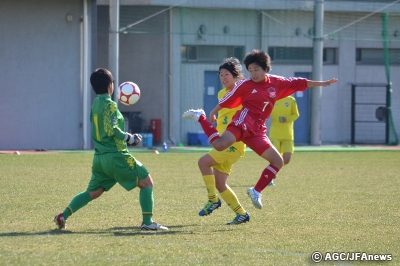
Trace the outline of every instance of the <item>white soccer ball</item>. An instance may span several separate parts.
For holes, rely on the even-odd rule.
[[[134,104],[139,100],[140,96],[140,89],[138,85],[132,82],[128,81],[127,82],[123,82],[119,87],[119,100],[122,104],[127,105],[129,106]]]

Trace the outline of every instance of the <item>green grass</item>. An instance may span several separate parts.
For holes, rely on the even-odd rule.
[[[157,155],[147,151],[135,155],[150,171],[155,183],[155,211],[154,220],[169,227],[169,232],[140,232],[141,215],[138,199],[138,188],[128,193],[118,185],[70,217],[65,231],[54,230],[53,216],[63,210],[77,193],[85,189],[91,175],[92,153],[74,153],[27,155],[0,155],[0,265],[233,265],[311,265],[310,256],[313,251],[330,252],[365,252],[369,254],[392,254],[393,260],[388,265],[400,265],[400,151],[360,152],[296,152],[290,164],[282,169],[278,176],[275,187],[268,187],[263,193],[264,208],[260,211],[254,208],[246,194],[247,188],[254,185],[267,162],[250,152],[235,165],[228,182],[251,217],[250,223],[231,227],[224,224],[233,218],[233,212],[224,204],[210,216],[200,218],[197,213],[206,202],[206,191],[196,164],[202,153],[161,153]],[[366,263],[349,261],[325,263],[324,265],[342,264],[350,265]]]

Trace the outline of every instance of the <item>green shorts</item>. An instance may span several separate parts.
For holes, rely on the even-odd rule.
[[[222,151],[218,151],[214,149],[213,149],[208,153],[217,163],[218,164],[212,167],[220,172],[230,175],[231,170],[234,163],[235,163],[242,157],[241,153],[237,150],[233,148],[230,147]]]
[[[107,153],[100,155],[94,155],[92,167],[92,176],[87,188],[88,191],[95,191],[102,187],[107,191],[113,187],[117,182],[128,191],[129,191],[136,187],[141,179],[145,179],[149,175],[149,171],[137,160],[129,153]]]
[[[289,153],[293,154],[294,152],[294,141],[292,140],[284,140],[274,139],[270,139],[272,143],[275,147],[280,153],[280,154]]]

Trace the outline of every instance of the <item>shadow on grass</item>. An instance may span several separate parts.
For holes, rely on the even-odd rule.
[[[73,232],[69,230],[62,230],[54,229],[52,230],[40,232],[14,232],[0,233],[0,237],[11,237],[30,236],[51,235],[73,234],[80,233],[84,233],[82,232]]]
[[[251,184],[245,185],[228,185],[231,187],[242,188],[246,188],[247,189],[251,187],[254,187],[255,183]]]
[[[26,236],[57,235],[108,235],[112,234],[115,236],[129,236],[149,234],[179,234],[184,233],[190,234],[190,232],[174,231],[144,231],[140,230],[140,227],[132,227],[128,228],[127,227],[127,231],[110,232],[109,230],[76,232],[68,230],[58,230],[56,229],[47,231],[39,232],[16,232],[0,233],[0,237],[21,237]],[[134,229],[136,231],[128,231],[130,229]]]
[[[186,225],[168,226],[169,230],[167,231],[142,231],[141,232],[140,227],[114,227],[107,230],[110,231],[116,236],[130,236],[137,235],[154,234],[158,234],[181,235],[185,235],[202,234],[202,232],[197,230],[192,230],[191,228],[197,227],[201,227],[203,225],[195,224],[196,225],[190,224],[192,225]],[[232,228],[227,228],[223,230],[218,229],[211,232],[221,232],[232,231]]]
[[[202,226],[197,224],[195,225],[186,225],[168,226],[169,230],[167,231],[141,231],[140,226],[122,227],[115,227],[104,230],[82,231],[77,232],[69,230],[63,230],[55,229],[47,231],[39,232],[10,232],[0,233],[0,237],[13,237],[30,236],[53,235],[69,235],[67,234],[76,235],[86,235],[96,234],[100,235],[102,234],[107,235],[112,234],[115,236],[130,236],[151,234],[154,235],[160,234],[165,235],[165,234],[174,235],[182,235],[201,234],[201,232],[194,230],[186,230],[189,228]],[[230,227],[225,230],[216,230],[213,232],[220,232],[233,231]],[[187,229],[185,230],[179,230],[181,229]]]

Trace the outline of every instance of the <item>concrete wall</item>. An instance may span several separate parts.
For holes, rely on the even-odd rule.
[[[0,149],[82,149],[81,131],[82,119],[80,77],[80,19],[83,9],[82,0],[59,1],[43,0],[2,0],[0,4],[0,111]],[[67,21],[67,15],[72,15],[72,21]]]
[[[81,17],[83,10],[83,0],[58,1],[42,0],[1,0],[0,5],[0,92],[0,149],[82,149],[82,123],[88,123],[89,117],[83,117],[81,75]],[[128,34],[120,34],[120,82],[128,80],[136,82],[142,90],[142,99],[132,107],[120,106],[121,111],[142,112],[143,127],[148,126],[150,119],[162,119],[162,141],[167,141],[187,143],[187,133],[200,130],[196,123],[181,119],[182,113],[189,108],[201,108],[203,104],[204,71],[217,71],[218,64],[181,63],[180,50],[182,45],[231,45],[244,46],[246,53],[255,48],[261,48],[267,51],[269,46],[313,47],[311,38],[299,38],[294,31],[298,26],[305,35],[313,23],[313,13],[310,9],[310,1],[300,1],[305,4],[303,12],[291,12],[289,17],[284,12],[269,10],[263,11],[284,22],[287,27],[278,29],[280,23],[259,12],[262,6],[253,11],[248,5],[246,9],[205,9],[201,4],[212,5],[215,1],[200,2],[188,1],[189,7],[177,7],[159,14],[131,28]],[[381,28],[380,13],[340,31],[338,39],[326,39],[324,46],[338,49],[338,65],[323,65],[323,78],[339,77],[339,83],[323,90],[321,106],[321,139],[323,144],[347,144],[350,140],[350,91],[352,83],[386,83],[384,65],[358,65],[355,61],[355,48],[382,48],[382,41],[367,41],[369,37],[378,39]],[[91,71],[98,67],[108,67],[108,50],[109,16],[107,5],[96,5],[96,1],[90,0],[95,11],[92,18],[91,35],[97,38],[92,44]],[[121,28],[166,8],[159,6],[121,5]],[[400,134],[400,75],[400,66],[390,66],[391,78],[393,83],[392,108],[396,130]],[[365,13],[356,14],[352,12],[335,13],[327,1],[325,17],[324,32],[330,32],[340,27],[336,16],[352,21]],[[312,72],[311,65],[292,65],[274,64],[271,73],[284,76],[293,76],[295,72]],[[400,21],[399,16],[392,16],[389,31],[393,33]],[[207,25],[207,34],[198,39],[197,30],[200,25]],[[400,41],[392,37],[389,47],[400,49]],[[221,31],[227,25],[231,31],[226,34]],[[373,36],[364,31],[365,27],[370,28]],[[359,9],[357,5],[346,4],[351,8]],[[288,8],[289,1],[283,1],[284,7]],[[67,15],[72,15],[72,21],[67,21]],[[282,1],[273,1],[276,5]]]
[[[181,41],[180,45],[215,45],[244,46],[246,53],[255,48],[260,47],[261,39],[260,35],[261,25],[261,18],[260,14],[254,11],[236,10],[225,10],[222,12],[219,10],[186,9],[181,11],[180,17],[181,19]],[[192,108],[196,109],[203,108],[204,104],[203,100],[204,88],[204,71],[218,71],[219,63],[209,64],[201,63],[181,63],[181,99],[180,112],[181,114],[188,109]],[[181,124],[180,141],[186,145],[188,142],[188,132],[197,132],[202,130],[198,124],[183,118]],[[198,38],[197,32],[201,24],[207,27],[207,31],[203,38]],[[228,34],[223,34],[223,29],[226,25],[230,29]],[[225,58],[220,58],[220,62]]]
[[[168,127],[169,119],[168,114],[169,110],[168,91],[169,86],[168,77],[168,65],[169,37],[167,33],[169,26],[169,20],[168,11],[146,21],[135,27],[127,29],[127,34],[120,34],[119,82],[130,81],[135,82],[141,88],[141,98],[134,106],[125,106],[119,103],[119,108],[121,112],[141,112],[143,128],[150,125],[150,119],[162,119],[162,132],[163,136],[161,141],[167,140],[168,136]],[[103,67],[108,68],[109,16],[109,6],[98,6],[98,35],[97,37],[98,49],[97,57],[98,61],[97,67]],[[140,20],[160,10],[160,8],[154,7],[134,7],[120,6],[120,28],[121,28]]]
[[[287,13],[278,11],[265,11],[266,15],[261,19],[252,11],[237,11],[231,10],[215,11],[192,9],[184,10],[186,16],[181,16],[182,22],[182,45],[194,44],[213,45],[218,44],[245,45],[247,52],[251,50],[261,48],[267,52],[269,46],[313,47],[312,38],[303,35],[308,35],[308,30],[313,27],[313,12],[291,12],[288,20]],[[328,39],[324,41],[324,47],[338,48],[338,65],[323,65],[323,79],[329,79],[335,77],[339,77],[339,82],[331,87],[323,88],[321,100],[321,138],[322,144],[350,144],[351,132],[351,84],[358,83],[386,83],[385,69],[383,65],[357,65],[355,56],[356,48],[383,48],[382,42],[377,34],[381,32],[382,25],[379,13],[369,18],[357,23],[357,27],[346,28],[339,32],[340,39]],[[202,108],[203,88],[204,70],[218,70],[218,65],[208,64],[196,64],[182,63],[181,70],[182,101],[181,108],[182,112],[190,108]],[[396,131],[400,133],[400,76],[394,73],[399,73],[400,66],[391,65],[391,79],[393,84],[392,103],[393,114]],[[293,76],[295,72],[312,72],[312,64],[286,64],[272,63],[272,74],[284,76]],[[342,26],[336,22],[339,15],[342,19],[352,21],[366,14],[336,13],[328,12],[325,17],[324,33],[328,33]],[[197,124],[190,121],[181,121],[181,138],[183,143],[187,143],[187,132],[195,132],[202,129]],[[207,25],[211,32],[204,35],[204,40],[199,40],[195,34],[196,27],[202,24]],[[240,36],[222,36],[214,31],[220,29],[224,25],[228,25]],[[390,44],[390,48],[400,48],[400,42],[393,38]],[[398,25],[398,17],[391,16],[390,26]],[[248,38],[253,34],[260,34],[261,31],[262,38]],[[300,28],[302,36],[298,36],[294,33],[296,28]],[[365,39],[365,41],[355,41],[355,37]],[[395,28],[391,28],[388,32],[394,32]],[[370,35],[365,29],[371,29]],[[268,14],[272,15],[273,19],[268,18]],[[246,77],[249,74],[244,70]],[[280,25],[283,20],[285,25]]]

